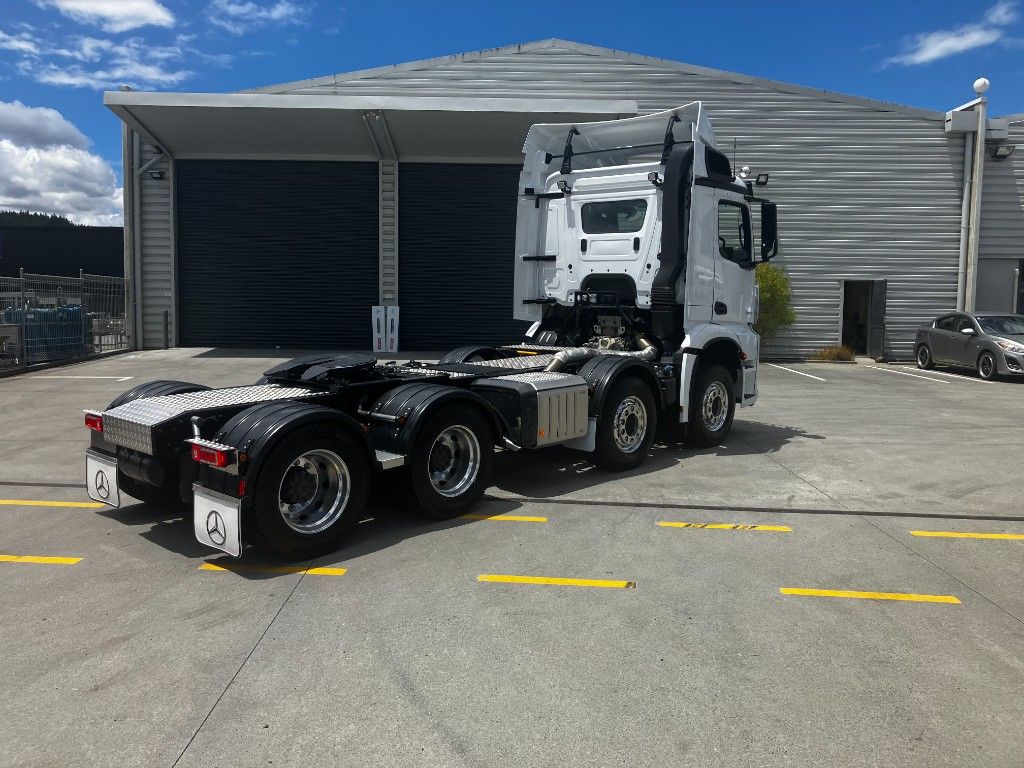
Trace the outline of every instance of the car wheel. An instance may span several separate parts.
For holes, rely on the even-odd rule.
[[[352,436],[325,427],[312,427],[287,437],[273,450],[259,473],[254,496],[254,526],[260,540],[267,548],[288,559],[304,559],[323,555],[336,550],[344,534],[360,517],[368,496],[370,467],[365,451]]]
[[[649,386],[638,378],[626,378],[616,384],[610,391],[603,404],[597,430],[596,439],[595,463],[601,468],[614,471],[626,470],[638,466],[645,460],[657,428],[657,411],[654,398]]]
[[[734,380],[728,371],[721,365],[701,366],[691,391],[690,416],[686,426],[686,443],[698,447],[711,447],[721,444],[730,431],[735,411]]]
[[[934,368],[934,361],[933,361],[929,346],[926,344],[922,344],[918,346],[916,354],[917,368],[924,370],[930,370]]]
[[[491,425],[479,411],[470,406],[456,405],[441,410],[427,422],[417,435],[410,455],[408,483],[410,502],[426,516],[438,519],[448,519],[466,514],[480,499],[489,482],[494,449],[494,439]]]
[[[997,372],[996,360],[993,354],[988,351],[982,352],[977,361],[977,372],[980,378],[991,381],[996,378]]]

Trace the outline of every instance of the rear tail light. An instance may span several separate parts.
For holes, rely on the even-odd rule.
[[[91,430],[99,433],[103,433],[103,417],[101,414],[91,413],[86,413],[84,421],[86,427]]]
[[[231,462],[231,451],[194,444],[191,448],[192,457],[194,461],[207,464],[219,468],[223,468],[228,466]]]

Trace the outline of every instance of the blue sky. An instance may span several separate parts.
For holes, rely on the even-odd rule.
[[[226,91],[514,43],[557,37],[873,98],[945,111],[972,98],[971,83],[981,74],[992,80],[990,114],[1024,113],[1024,28],[1020,0],[924,0],[787,2],[667,1],[508,2],[447,0],[443,2],[307,0],[2,0],[0,19],[0,207],[24,207],[68,213],[83,221],[117,221],[120,169],[119,121],[101,105],[101,91],[126,83],[143,90]],[[72,164],[82,181],[77,190],[60,180]]]

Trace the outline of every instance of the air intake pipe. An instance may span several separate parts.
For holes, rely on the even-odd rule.
[[[644,337],[637,337],[637,344],[642,348],[638,351],[611,351],[588,347],[577,347],[563,350],[555,354],[551,362],[545,367],[545,371],[554,372],[562,371],[570,364],[582,363],[594,357],[601,356],[622,356],[633,357],[643,360],[652,361],[658,358],[658,347]]]

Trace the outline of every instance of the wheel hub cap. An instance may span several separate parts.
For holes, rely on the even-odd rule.
[[[457,497],[466,492],[475,481],[479,472],[481,452],[480,445],[474,432],[465,426],[455,425],[444,429],[436,438],[431,448],[427,463],[430,482],[437,493],[448,498]]]
[[[293,461],[285,473],[279,488],[279,510],[283,520],[293,530],[307,535],[318,533],[330,527],[341,517],[347,505],[351,488],[349,471],[343,459],[333,452],[325,449],[316,449],[302,454]]]
[[[702,405],[702,415],[706,429],[712,432],[717,432],[723,427],[728,415],[728,394],[724,385],[718,381],[714,381],[704,394]]]
[[[616,446],[619,450],[625,453],[633,453],[638,450],[643,443],[647,428],[647,411],[642,400],[635,395],[630,395],[621,402],[616,410],[613,425],[613,433]]]

